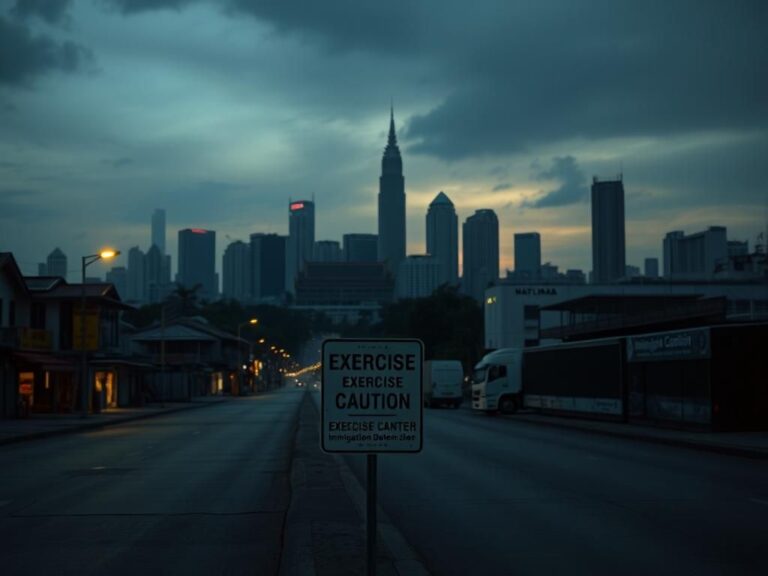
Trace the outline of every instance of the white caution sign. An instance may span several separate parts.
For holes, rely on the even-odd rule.
[[[322,355],[321,446],[325,452],[419,452],[422,448],[423,385],[422,380],[423,346],[420,340],[358,340],[332,339],[323,342]]]

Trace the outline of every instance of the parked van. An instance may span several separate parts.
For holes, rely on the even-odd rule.
[[[424,406],[433,407],[442,404],[458,408],[462,401],[462,384],[464,375],[461,362],[457,360],[434,360],[424,362]]]

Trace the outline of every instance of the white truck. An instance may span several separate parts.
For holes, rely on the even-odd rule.
[[[457,360],[433,360],[424,362],[424,405],[429,408],[442,404],[458,408],[462,402],[462,386],[464,374],[461,362]]]
[[[499,411],[505,414],[513,413],[523,406],[522,368],[523,350],[507,348],[497,350],[485,355],[474,368],[471,378],[472,390],[472,408],[490,413]]]

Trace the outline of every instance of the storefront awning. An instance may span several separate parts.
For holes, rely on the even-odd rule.
[[[48,371],[57,372],[74,372],[77,368],[76,363],[69,359],[55,356],[50,354],[27,352],[14,352],[13,356],[16,360],[18,364],[34,366],[36,368]]]

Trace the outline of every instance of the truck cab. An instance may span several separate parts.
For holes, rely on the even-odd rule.
[[[474,368],[471,379],[472,387],[472,408],[490,413],[498,411],[506,414],[513,413],[523,405],[522,386],[522,349],[500,349],[485,355]]]

